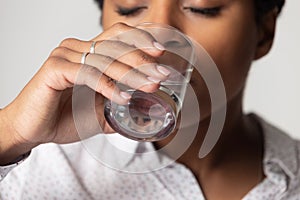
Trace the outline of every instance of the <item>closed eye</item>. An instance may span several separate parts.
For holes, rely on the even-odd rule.
[[[138,7],[128,8],[122,7],[118,7],[116,11],[120,16],[133,16],[139,14],[139,12],[143,11],[141,10],[148,8],[146,7]]]
[[[217,16],[220,12],[222,7],[218,7],[206,8],[202,8],[188,7],[184,7],[185,10],[189,10],[190,12],[203,15],[207,17],[212,17]]]

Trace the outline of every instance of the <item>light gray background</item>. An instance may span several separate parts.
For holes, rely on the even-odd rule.
[[[54,0],[50,1],[34,0],[20,1],[22,0],[0,0],[0,72],[0,108],[2,108],[11,102],[25,85],[37,71],[53,49],[66,37],[75,37],[88,40],[101,32],[99,24],[100,13],[92,0]],[[278,22],[278,29],[275,40],[274,46],[270,54],[253,65],[246,90],[245,103],[245,110],[258,113],[279,127],[295,137],[300,138],[300,123],[299,119],[300,109],[300,62],[299,57],[300,33],[299,14],[300,1],[296,0],[288,0],[283,13]]]

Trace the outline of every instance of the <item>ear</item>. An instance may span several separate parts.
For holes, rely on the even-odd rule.
[[[262,17],[258,23],[258,35],[257,46],[254,59],[256,60],[266,55],[270,50],[272,46],[274,38],[276,26],[276,23],[278,12],[277,8],[270,11]]]

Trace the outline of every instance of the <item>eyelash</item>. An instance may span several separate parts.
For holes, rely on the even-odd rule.
[[[146,9],[148,7],[142,7],[126,8],[120,7],[115,11],[121,16],[129,16],[127,17],[137,15],[142,9]]]
[[[184,10],[188,10],[193,13],[199,14],[208,17],[212,17],[216,16],[220,13],[221,7],[203,8],[185,7],[184,6]],[[133,16],[139,14],[139,12],[143,9],[147,9],[147,7],[142,7],[126,8],[120,7],[115,11],[121,16],[126,16],[128,17]]]
[[[214,17],[218,15],[220,13],[221,7],[204,8],[199,8],[189,7],[184,7],[185,10],[190,10],[190,12],[202,15],[208,17]]]

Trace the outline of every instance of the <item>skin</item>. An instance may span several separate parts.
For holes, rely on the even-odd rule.
[[[268,53],[272,44],[276,20],[276,12],[272,11],[265,15],[260,24],[255,23],[253,0],[247,0],[183,0],[179,1],[169,0],[112,0],[104,2],[102,21],[104,32],[95,37],[92,41],[83,41],[72,39],[66,39],[54,50],[37,73],[13,102],[0,111],[0,164],[6,164],[40,144],[51,142],[60,143],[67,143],[79,141],[72,113],[72,90],[75,83],[83,86],[79,90],[96,91],[96,108],[98,120],[105,133],[113,132],[104,119],[103,114],[103,106],[104,98],[112,99],[118,103],[122,104],[127,102],[129,97],[121,93],[110,79],[121,80],[132,87],[140,89],[146,92],[154,92],[158,87],[160,82],[168,76],[160,72],[156,65],[150,66],[148,70],[131,72],[133,68],[142,64],[153,63],[163,54],[163,50],[155,45],[154,40],[150,35],[133,27],[141,22],[153,22],[166,24],[176,27],[202,45],[217,64],[225,85],[227,97],[227,115],[225,125],[220,139],[210,154],[202,159],[198,158],[199,149],[202,143],[209,120],[210,112],[209,96],[199,74],[193,73],[191,83],[199,99],[203,102],[200,107],[202,114],[196,139],[178,161],[191,169],[207,199],[240,199],[263,179],[262,164],[263,149],[261,132],[259,124],[242,112],[242,98],[248,71],[253,60],[258,59]],[[182,9],[186,7],[206,8],[222,6],[218,15],[214,16],[209,16],[193,12],[189,9]],[[144,7],[133,15],[123,17],[115,11],[120,6],[128,8]],[[126,31],[133,31],[135,42],[122,38],[114,42],[107,40],[113,36]],[[88,54],[85,67],[80,62],[82,52],[88,52],[92,42],[97,40],[96,51],[97,55]],[[136,50],[117,59],[107,55],[118,54],[132,49],[132,44],[139,48],[142,43],[154,48]],[[86,124],[86,138],[97,133],[96,124]],[[156,148],[164,146],[171,138],[155,143]],[[84,109],[80,113],[88,118],[90,113]],[[80,79],[76,78],[79,71],[82,75]],[[129,73],[128,79],[121,79]],[[109,62],[113,64],[106,67]]]
[[[252,0],[244,0],[240,1],[234,0],[198,1],[194,0],[172,1],[165,0],[139,1],[112,0],[104,2],[102,21],[104,30],[117,22],[122,22],[134,25],[147,21],[168,24],[177,28],[201,44],[213,59],[218,67],[222,76],[225,85],[227,97],[227,117],[221,138],[210,154],[203,159],[198,159],[198,153],[207,129],[210,113],[209,95],[199,74],[194,72],[191,83],[199,99],[201,114],[201,122],[196,138],[190,147],[177,161],[191,169],[198,181],[207,199],[240,199],[264,178],[262,167],[263,147],[261,130],[259,124],[254,120],[242,113],[242,98],[248,72],[252,61],[258,59],[268,53],[273,40],[276,18],[276,12],[272,11],[265,16],[260,24],[256,23],[254,15],[254,6]],[[206,16],[182,9],[189,6],[199,8],[222,6],[220,14],[213,17]],[[125,8],[146,7],[133,16],[121,16],[115,11],[120,6]],[[159,148],[167,144],[173,138],[171,137],[164,141],[156,142],[155,147]]]

